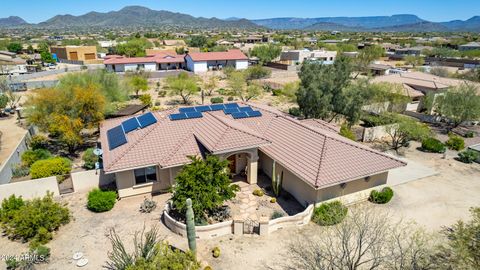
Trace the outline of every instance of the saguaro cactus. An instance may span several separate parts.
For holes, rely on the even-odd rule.
[[[195,228],[194,213],[192,207],[192,202],[190,198],[189,197],[186,201],[187,208],[186,217],[187,236],[188,240],[189,249],[194,253],[196,253],[196,235]]]

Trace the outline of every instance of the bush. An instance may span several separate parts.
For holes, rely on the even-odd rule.
[[[141,95],[139,98],[143,105],[147,105],[149,107],[153,106],[152,105],[152,98],[150,94],[143,94],[145,95]]]
[[[253,66],[248,68],[245,72],[247,80],[252,80],[266,78],[270,76],[271,75],[271,71],[270,70],[258,65],[257,66]]]
[[[284,215],[285,214],[279,211],[274,211],[271,216],[270,218],[271,220],[283,217]]]
[[[223,103],[224,101],[223,97],[212,97],[210,100],[210,101],[212,104]]]
[[[227,91],[223,88],[221,88],[216,91],[221,95],[225,95]]]
[[[117,195],[116,192],[112,191],[103,191],[97,188],[89,192],[88,197],[87,208],[92,211],[95,212],[103,212],[108,211],[112,209],[116,202]]]
[[[389,202],[392,198],[394,194],[393,190],[389,187],[384,187],[380,192],[375,190],[372,190],[370,195],[369,200],[370,201],[377,204],[385,204]]]
[[[43,149],[47,147],[48,145],[48,138],[42,135],[33,135],[31,138],[30,144],[29,145],[32,150],[41,149]]]
[[[12,176],[13,178],[17,178],[26,176],[30,174],[30,168],[21,164],[17,164],[13,166],[12,171]]]
[[[59,157],[54,157],[48,159],[36,161],[37,162],[33,163],[30,169],[30,174],[33,180],[34,179],[42,178],[46,177],[64,175],[70,173],[71,169],[71,161],[65,158]]]
[[[227,101],[233,101],[234,99],[234,97],[233,96],[229,96],[227,99]]]
[[[475,132],[473,131],[467,131],[464,136],[464,137],[469,138],[473,138],[475,136]]]
[[[159,91],[158,92],[158,96],[161,97],[165,97],[167,93],[165,90],[161,90]]]
[[[48,242],[52,237],[51,232],[58,229],[62,225],[67,224],[70,220],[70,214],[69,209],[54,201],[52,193],[48,193],[45,197],[25,201],[20,197],[13,195],[8,198],[3,200],[0,211],[1,221],[5,234],[12,238],[16,239],[20,238],[26,241],[33,239],[33,247],[38,246],[38,244]]]
[[[301,112],[299,108],[297,107],[292,107],[290,108],[289,109],[289,113],[290,115],[298,117],[301,116]]]
[[[157,204],[156,202],[150,199],[146,198],[145,198],[140,207],[140,212],[145,213],[149,213],[153,211],[156,208]]]
[[[214,258],[218,258],[220,255],[220,248],[218,247],[214,247],[212,250],[212,254]]]
[[[50,252],[50,248],[47,247],[42,245],[37,246],[37,247],[30,249],[30,253],[33,255],[34,261],[35,263],[48,262],[48,260],[51,254]]]
[[[468,150],[461,152],[458,155],[458,160],[464,163],[472,163],[476,160],[478,159],[479,155],[476,151],[468,149]]]
[[[283,94],[281,89],[273,89],[272,91],[272,95],[275,96],[281,96]]]
[[[256,189],[251,193],[256,196],[261,197],[265,194],[264,193],[261,189]]]
[[[270,201],[270,203],[276,203],[277,199],[276,201],[276,198],[271,198]]]
[[[93,151],[95,150],[92,148],[88,148],[84,153],[82,157],[82,159],[84,162],[83,167],[90,170],[93,169],[95,169],[95,165],[98,160],[98,156],[95,155]]]
[[[449,139],[448,139],[445,144],[449,149],[459,151],[465,148],[465,144],[464,139],[457,135],[449,134]]]
[[[340,130],[339,134],[344,137],[349,139],[353,141],[356,141],[356,136],[355,134],[347,125],[343,124],[340,129]]]
[[[421,147],[423,151],[427,152],[438,153],[443,153],[446,151],[446,147],[445,146],[442,142],[437,139],[433,138],[427,138],[423,140],[422,143]]]
[[[348,212],[348,208],[339,201],[332,201],[334,202],[324,203],[318,207],[314,209],[314,212],[312,217],[312,221],[322,226],[329,226],[334,225],[340,223],[344,219]]]
[[[46,159],[51,158],[51,154],[48,150],[42,149],[37,149],[35,150],[28,150],[23,153],[21,157],[22,163],[24,166],[29,167],[34,163],[39,160],[43,160]]]

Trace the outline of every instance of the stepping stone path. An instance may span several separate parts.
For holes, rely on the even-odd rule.
[[[238,215],[234,215],[234,219],[240,219],[244,220],[248,218],[252,220],[259,220],[257,213],[258,206],[257,197],[254,195],[252,193],[254,189],[259,188],[255,185],[251,186],[242,187],[238,193],[237,191],[236,199],[239,201],[240,205],[238,206],[240,210]]]

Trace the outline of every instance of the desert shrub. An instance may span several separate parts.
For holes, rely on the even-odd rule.
[[[265,194],[264,193],[261,189],[256,189],[251,193],[256,196],[261,197]]]
[[[97,188],[96,188],[89,192],[88,197],[87,208],[92,211],[95,212],[105,212],[111,210],[114,206],[116,202],[117,195],[116,192],[112,191],[103,191]]]
[[[292,107],[290,108],[289,109],[289,113],[290,115],[298,117],[301,116],[301,112],[299,108],[300,107]]]
[[[479,155],[476,151],[468,149],[458,154],[458,160],[464,163],[472,163],[476,160],[477,160]]]
[[[221,253],[220,252],[220,248],[218,247],[214,247],[212,250],[212,255],[214,258],[218,258],[219,257]]]
[[[369,201],[374,202],[372,203],[383,204],[388,203],[392,198],[394,194],[393,190],[389,187],[385,187],[380,191],[372,190],[370,194]]]
[[[226,220],[231,217],[231,211],[229,206],[225,205],[224,205],[208,211],[208,216],[215,220],[215,221],[222,222]]]
[[[67,224],[70,220],[70,213],[68,208],[53,200],[53,194],[49,193],[44,197],[25,201],[20,197],[13,195],[8,198],[3,200],[0,212],[2,226],[6,235],[12,238],[16,239],[20,238],[26,241],[30,240],[34,240],[34,247],[38,244],[48,242],[51,238],[51,232],[58,229],[62,225]]]
[[[140,206],[140,212],[145,213],[149,213],[153,211],[156,208],[157,204],[155,201],[147,198],[146,197]]]
[[[276,203],[277,199],[276,201],[276,198],[271,198],[270,201],[270,203]]]
[[[167,93],[168,92],[164,90],[160,90],[159,92],[158,90],[158,96],[161,97],[165,97]]]
[[[284,215],[285,214],[279,211],[274,211],[271,216],[270,218],[271,220],[283,217]]]
[[[70,173],[71,169],[71,161],[65,158],[59,157],[55,157],[43,160],[39,160],[32,164],[30,168],[30,174],[32,179],[36,179],[41,178],[53,176],[64,175]]]
[[[222,88],[218,89],[217,92],[221,95],[225,95],[227,91],[226,89]]]
[[[233,101],[234,99],[234,97],[233,96],[229,96],[227,99],[227,101]]]
[[[446,151],[446,147],[445,146],[442,142],[437,139],[433,138],[430,137],[423,140],[422,143],[421,147],[423,151],[427,152],[438,153],[443,153]]]
[[[29,145],[32,150],[41,149],[43,149],[47,147],[48,145],[48,139],[46,136],[40,135],[33,135],[31,138],[30,144]]]
[[[244,71],[246,75],[246,79],[248,80],[252,80],[266,78],[270,76],[272,71],[261,66],[257,65],[258,66],[253,66]]]
[[[275,96],[281,96],[283,94],[281,89],[273,89],[272,91],[272,95]]]
[[[464,137],[469,138],[473,138],[475,136],[475,132],[473,131],[467,131],[464,135]]]
[[[24,166],[29,167],[34,163],[39,160],[42,160],[50,158],[52,156],[50,152],[48,150],[42,149],[37,149],[35,150],[28,150],[23,153],[21,157],[22,163]]]
[[[142,103],[143,104],[148,106],[148,107],[152,106],[152,98],[150,94],[143,94],[145,95],[141,95],[139,98]]]
[[[38,230],[37,234],[33,237],[31,242],[30,243],[30,247],[33,248],[34,248],[42,244],[45,244],[49,242],[53,237],[52,233],[47,230],[46,228],[40,227]]]
[[[449,149],[458,151],[463,149],[465,148],[465,144],[464,139],[457,135],[449,134],[449,138],[445,143],[446,145]]]
[[[156,102],[155,100],[154,106],[161,106],[161,101],[157,100]]]
[[[30,168],[21,164],[15,164],[12,168],[12,176],[13,178],[17,178],[26,176],[30,174]]]
[[[212,104],[222,103],[224,102],[223,97],[212,97],[210,100]]]
[[[348,208],[339,201],[332,201],[334,202],[324,203],[314,209],[314,212],[312,217],[312,221],[322,226],[329,226],[334,225],[340,223],[344,219],[348,212]]]
[[[379,115],[364,113],[361,117],[362,122],[363,120],[363,126],[368,127],[374,127],[378,126],[387,125],[395,123],[395,119],[388,117]]]
[[[98,157],[93,153],[94,149],[92,148],[88,148],[84,153],[82,157],[82,159],[84,162],[83,167],[90,170],[93,169],[95,169],[95,165],[98,160]]]
[[[211,266],[205,266],[203,270],[213,270]]]
[[[355,134],[347,125],[343,124],[340,129],[340,130],[339,134],[344,137],[354,141],[356,141],[356,136]]]
[[[35,263],[48,262],[48,258],[49,259],[51,254],[50,252],[50,248],[47,247],[43,245],[40,245],[30,249],[30,254],[35,255],[31,257],[33,257]]]

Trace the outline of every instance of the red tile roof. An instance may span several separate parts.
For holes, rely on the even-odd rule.
[[[236,49],[232,49],[225,52],[198,52],[194,53],[194,52],[188,54],[192,59],[194,61],[206,61],[227,60],[248,60],[248,57],[240,50]]]
[[[104,64],[124,64],[147,63],[184,63],[184,55],[180,55],[169,53],[156,53],[158,54],[151,55],[144,57],[130,57],[132,58],[121,56],[116,56],[105,58]]]
[[[247,103],[253,108],[262,112],[262,117],[234,119],[229,115],[225,115],[222,111],[204,112],[202,118],[172,121],[168,117],[174,110],[153,113],[159,122],[146,128],[134,131],[127,134],[128,143],[113,150],[105,149],[103,154],[104,170],[108,173],[155,165],[165,168],[182,165],[189,162],[187,155],[201,155],[201,145],[213,153],[222,153],[257,147],[265,154],[276,161],[301,179],[315,188],[320,188],[354,180],[406,165],[404,162],[347,139],[337,134],[335,129],[319,121],[299,121],[270,107],[263,105]],[[107,130],[121,123],[125,118],[105,120],[100,126],[100,141],[103,146],[108,145],[106,137]],[[322,123],[312,127],[311,123]]]

